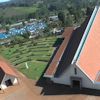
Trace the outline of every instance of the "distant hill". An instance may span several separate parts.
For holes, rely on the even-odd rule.
[[[63,13],[64,17],[65,21],[66,19],[65,23],[69,25],[70,22],[72,26],[73,24],[77,25],[76,24],[78,25],[81,24],[84,20],[87,14],[87,10],[88,12],[92,12],[92,11],[94,7],[97,3],[97,0],[10,0],[10,2],[2,3],[0,5],[1,9],[0,7],[0,22],[5,23],[9,23],[9,21],[10,19],[10,23],[13,19],[15,20],[26,19],[30,18],[28,16],[41,19],[42,18],[44,18],[46,20],[49,16],[54,15],[58,15],[58,13]]]
[[[10,0],[9,2],[1,3],[0,5],[6,6],[4,5],[8,6],[6,5],[15,6],[30,6],[37,3],[42,1],[44,5],[48,6],[51,5],[57,6],[59,9],[59,7],[62,8],[68,6],[74,6],[72,7],[77,6],[77,7],[80,6],[84,6],[84,7],[88,5],[88,7],[91,3],[95,5],[97,1],[98,0]]]
[[[24,6],[24,5],[28,6],[29,4],[29,6],[39,1],[42,1],[40,0],[12,0],[8,3],[16,5],[20,5]]]
[[[13,6],[30,6],[34,4],[35,2],[35,5],[38,1],[42,1],[40,0],[11,0],[7,2],[0,3],[0,7]]]

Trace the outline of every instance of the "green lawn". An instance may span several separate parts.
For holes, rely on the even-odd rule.
[[[52,37],[44,38],[36,39],[35,41],[36,45],[33,45],[33,42],[31,41],[26,42],[20,45],[21,44],[17,44],[13,46],[8,47],[2,46],[4,47],[0,47],[0,54],[11,62],[15,67],[16,68],[21,72],[27,76],[29,78],[34,79],[38,79],[41,75],[45,68],[53,53],[54,49],[53,45],[55,42],[57,38],[58,37],[53,36]],[[29,69],[26,69],[25,63],[27,62],[28,63]]]
[[[47,64],[47,62],[42,62],[38,61],[40,62],[36,61],[29,61],[28,63],[29,69],[28,69],[25,67],[25,63],[23,63],[19,66],[21,67],[18,67],[18,70],[22,72],[24,74],[29,78],[36,80],[39,79],[39,78],[44,70]]]

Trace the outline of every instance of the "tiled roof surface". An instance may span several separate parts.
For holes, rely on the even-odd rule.
[[[79,58],[76,63],[87,75],[91,80],[95,80],[99,71],[100,71],[100,8],[96,16],[92,25],[89,33],[84,45],[83,50],[82,48],[81,53],[79,57]]]
[[[5,73],[6,74],[11,75],[17,77],[17,74],[16,73],[8,62],[1,58],[0,59],[0,67]]]

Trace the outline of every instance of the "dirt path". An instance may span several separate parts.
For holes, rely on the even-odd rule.
[[[0,91],[0,100],[100,100],[100,97],[98,96],[90,95],[87,93],[86,95],[83,91],[83,93],[79,92],[81,93],[77,92],[79,93],[76,92],[76,93],[69,89],[70,88],[65,88],[65,86],[61,86],[61,88],[58,84],[58,86],[50,84],[44,84],[44,90],[42,87],[36,86],[35,87],[36,82],[37,81],[35,81],[28,79],[22,74],[18,72],[17,72],[19,76],[19,85],[14,86],[10,87],[3,92],[4,91]],[[67,90],[67,91],[64,90],[68,89]],[[63,92],[64,91],[66,92]]]

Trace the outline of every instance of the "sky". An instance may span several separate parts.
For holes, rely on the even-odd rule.
[[[6,2],[10,0],[0,0],[0,4],[2,2]]]

